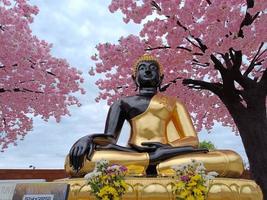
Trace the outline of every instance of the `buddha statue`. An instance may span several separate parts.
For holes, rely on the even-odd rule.
[[[93,170],[96,162],[102,159],[108,160],[111,163],[121,164],[128,168],[128,175],[133,176],[173,176],[175,172],[172,168],[172,166],[190,162],[193,159],[203,162],[208,171],[216,171],[220,177],[239,177],[243,171],[243,163],[241,157],[236,153],[230,150],[220,150],[210,151],[199,148],[199,141],[189,114],[181,101],[174,97],[167,96],[160,93],[161,84],[164,76],[162,71],[162,67],[155,57],[148,55],[143,55],[136,63],[133,68],[133,73],[132,77],[136,84],[138,91],[137,95],[124,97],[114,102],[111,106],[107,116],[104,133],[100,134],[91,134],[81,138],[73,145],[65,162],[65,171],[72,177],[80,177]],[[127,146],[121,146],[117,144],[123,124],[126,120],[129,122],[131,131]]]

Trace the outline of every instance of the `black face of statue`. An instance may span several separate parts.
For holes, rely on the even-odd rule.
[[[160,85],[161,79],[158,65],[155,62],[151,61],[142,61],[144,62],[140,62],[138,66],[135,79],[139,87],[156,87]]]

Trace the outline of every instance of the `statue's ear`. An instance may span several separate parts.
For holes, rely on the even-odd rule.
[[[164,86],[162,89],[161,85],[164,78],[164,75],[161,75],[159,79],[158,87],[160,92],[161,92],[165,91]]]
[[[163,73],[160,77],[160,81],[162,84],[162,82],[164,78],[164,74]]]
[[[131,76],[136,86],[135,91],[137,91],[139,86],[140,86],[140,85],[137,79],[135,78],[137,77],[133,75]]]
[[[163,74],[160,76],[159,85],[161,85],[164,78],[164,74]]]
[[[136,81],[136,77],[133,75],[131,75],[132,78],[134,82]]]

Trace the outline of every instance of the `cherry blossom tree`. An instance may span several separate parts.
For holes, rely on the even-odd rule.
[[[17,144],[17,139],[23,139],[27,132],[32,129],[32,116],[39,116],[46,121],[51,117],[55,117],[58,122],[61,116],[65,115],[69,115],[68,106],[73,105],[80,105],[77,99],[71,94],[77,91],[84,92],[79,85],[83,80],[77,69],[70,67],[66,60],[53,57],[50,52],[51,48],[51,44],[39,39],[33,35],[30,29],[29,24],[33,22],[33,16],[38,13],[38,8],[29,4],[26,0],[0,0],[0,147],[2,151],[11,144]]]
[[[131,95],[135,88],[131,79],[131,68],[139,56],[149,53],[157,57],[164,68],[165,79],[162,88],[169,95],[176,96],[186,103],[198,131],[204,128],[210,130],[216,121],[225,126],[230,126],[241,136],[250,164],[250,168],[254,178],[261,187],[267,200],[267,154],[266,150],[267,140],[266,100],[267,84],[266,58],[267,20],[267,0],[261,0],[153,0],[113,0],[109,7],[111,12],[119,11],[123,12],[125,24],[131,21],[142,26],[140,33],[135,36],[121,37],[117,44],[104,43],[97,46],[98,54],[91,56],[96,63],[96,67],[90,70],[90,74],[98,73],[103,74],[104,78],[99,79],[96,83],[100,90],[99,96],[95,100],[105,99],[110,103],[123,95]]]

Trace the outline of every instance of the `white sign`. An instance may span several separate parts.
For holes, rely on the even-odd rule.
[[[37,195],[24,195],[22,200],[52,200],[54,199],[54,195],[48,194],[39,194]]]
[[[15,190],[16,184],[14,183],[0,183],[0,200],[10,200],[14,197],[13,196]]]

